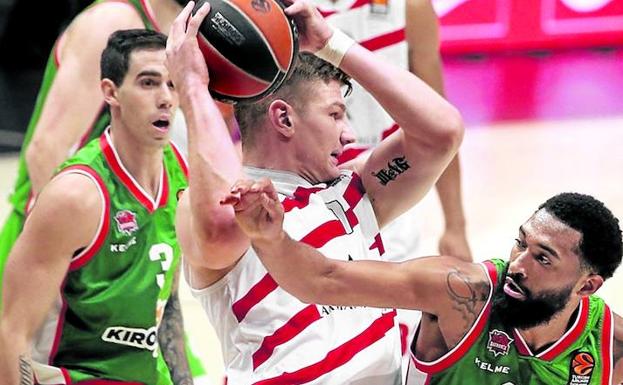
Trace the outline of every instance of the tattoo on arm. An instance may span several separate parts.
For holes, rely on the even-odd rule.
[[[447,274],[447,291],[453,303],[453,308],[460,313],[465,323],[466,328],[470,327],[476,319],[481,308],[481,304],[487,299],[489,291],[488,284],[481,282],[472,282],[469,276],[460,271],[454,269]]]
[[[29,357],[25,355],[19,355],[19,366],[20,380],[19,385],[34,385],[34,378],[32,366],[31,361]]]
[[[372,172],[372,175],[376,177],[379,181],[381,185],[386,186],[390,182],[394,180],[401,174],[408,170],[411,166],[407,161],[405,155],[395,158],[387,163],[387,168],[383,168],[376,172]]]
[[[175,288],[170,297],[165,308],[163,317],[158,336],[160,347],[170,372],[174,385],[192,385],[193,383],[185,350],[183,323],[183,319],[177,289],[177,284],[178,276],[174,285]]]

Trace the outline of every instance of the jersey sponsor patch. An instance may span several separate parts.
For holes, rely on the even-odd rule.
[[[492,353],[496,357],[500,355],[508,355],[510,348],[510,346],[514,340],[508,334],[503,331],[497,329],[493,329],[493,330],[489,332],[489,337],[487,345],[487,350]]]
[[[116,213],[114,217],[116,222],[118,231],[126,235],[130,235],[139,229],[137,221],[137,217],[135,213],[131,211],[127,210],[121,210]]]
[[[158,346],[157,329],[155,326],[148,329],[136,328],[131,328],[120,326],[115,326],[111,327],[108,327],[101,336],[102,340],[106,342],[143,349],[155,352]]]
[[[572,356],[569,380],[568,379],[567,385],[585,385],[589,384],[594,370],[595,364],[595,360],[591,353],[585,352],[576,351]]]
[[[474,363],[479,370],[486,371],[492,373],[509,374],[511,370],[509,366],[493,364],[482,360],[476,356]]]

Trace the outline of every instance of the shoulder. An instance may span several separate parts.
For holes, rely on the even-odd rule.
[[[78,57],[97,54],[97,60],[110,35],[117,30],[140,28],[144,28],[144,24],[140,15],[134,7],[128,3],[123,2],[111,1],[96,4],[88,8],[76,17],[69,26],[65,33],[65,40],[61,54],[63,56],[70,54],[77,55]]]
[[[105,193],[95,180],[85,173],[64,172],[54,177],[43,189],[37,198],[32,210],[27,218],[24,232],[38,239],[45,237],[58,240],[62,238],[64,246],[69,246],[73,250],[86,245],[93,237],[107,209],[108,198]]]
[[[106,188],[99,174],[87,167],[71,168],[72,167],[63,170],[53,178],[43,190],[37,200],[37,206],[40,202],[51,203],[58,210],[71,210],[66,212],[77,215],[84,213],[91,213],[95,211],[100,211],[102,200],[106,198],[107,194]]]
[[[112,1],[106,1],[95,4],[85,10],[70,24],[70,29],[75,30],[84,30],[89,27],[89,34],[103,33],[108,35],[113,32],[119,29],[142,28],[144,25],[141,16],[135,7],[128,2]]]

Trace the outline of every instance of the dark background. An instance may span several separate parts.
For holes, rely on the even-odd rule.
[[[74,16],[93,0],[48,0],[38,1],[16,0],[0,0],[0,150],[9,151],[19,149],[28,120],[32,110],[47,58],[57,36]]]

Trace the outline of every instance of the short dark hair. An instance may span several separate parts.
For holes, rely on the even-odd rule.
[[[252,143],[252,134],[257,128],[256,126],[266,114],[269,106],[274,100],[281,99],[292,105],[297,109],[305,106],[304,99],[307,94],[304,88],[309,82],[322,81],[328,84],[332,81],[337,81],[347,87],[346,96],[351,92],[352,88],[349,77],[340,69],[310,53],[299,53],[293,71],[280,87],[274,94],[255,102],[240,102],[236,104],[234,110],[236,119],[239,125],[240,130],[243,143],[248,144]]]
[[[128,30],[120,30],[113,33],[108,40],[107,45],[102,53],[100,63],[101,79],[110,79],[114,84],[118,86],[122,84],[129,67],[129,62],[131,53],[138,50],[156,50],[165,49],[166,45],[166,35],[155,31],[143,29],[132,29]]]
[[[578,245],[581,256],[585,265],[606,279],[611,277],[621,262],[623,251],[623,244],[621,231],[618,220],[608,208],[600,201],[591,196],[577,193],[561,193],[549,199],[538,208],[544,209],[565,224],[581,233],[582,237]]]

